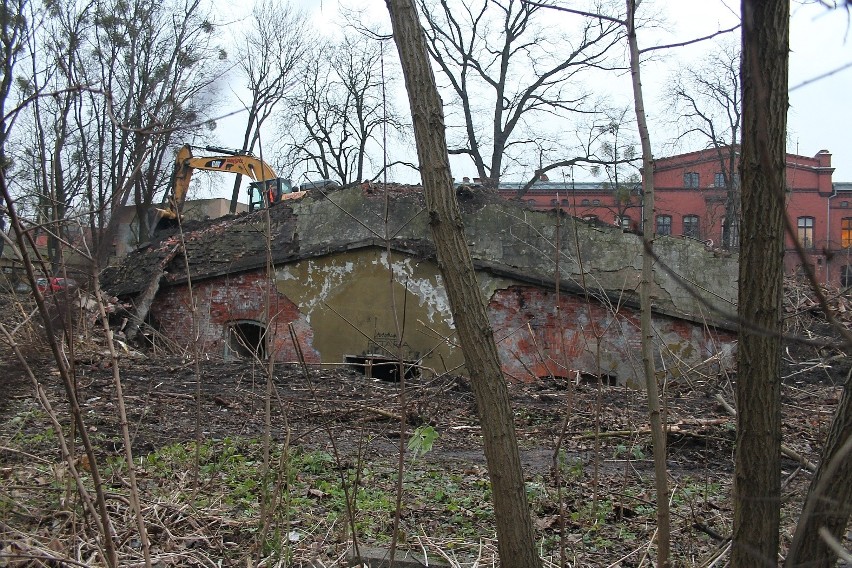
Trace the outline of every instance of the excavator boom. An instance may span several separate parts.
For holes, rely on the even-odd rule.
[[[168,209],[154,209],[154,218],[149,225],[155,232],[177,221],[183,207],[192,176],[196,170],[215,171],[248,176],[254,183],[250,184],[250,211],[270,206],[280,201],[301,197],[306,192],[293,192],[290,181],[279,178],[271,167],[260,159],[247,152],[207,146],[203,149],[222,155],[208,156],[193,156],[191,145],[184,145],[178,151],[172,176]]]

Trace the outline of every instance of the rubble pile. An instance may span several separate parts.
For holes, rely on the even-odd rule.
[[[817,291],[808,283],[799,278],[787,277],[784,283],[784,304],[783,308],[785,320],[795,320],[797,330],[803,324],[805,329],[809,329],[809,325],[823,324],[833,319],[846,329],[852,329],[852,299],[847,288],[839,289],[822,286]],[[825,301],[825,307],[821,302],[820,295]],[[826,307],[830,313],[826,315]]]

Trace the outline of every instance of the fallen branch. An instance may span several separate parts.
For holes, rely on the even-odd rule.
[[[783,455],[795,461],[811,472],[815,472],[817,468],[816,465],[800,454],[785,444],[781,443],[781,451]],[[714,397],[732,417],[736,417],[737,414],[736,409],[731,406],[720,394],[716,394]]]
[[[675,423],[666,424],[665,429],[668,434],[694,435],[701,434],[692,430],[689,427],[697,427],[702,429],[709,426],[725,424],[730,421],[727,419],[694,419],[690,420],[682,420]],[[601,438],[626,437],[636,435],[648,435],[652,432],[649,426],[625,430],[617,430],[605,431],[597,433],[591,432],[576,432],[578,439],[592,439],[596,437]]]

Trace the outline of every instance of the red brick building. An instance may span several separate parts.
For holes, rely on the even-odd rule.
[[[807,255],[805,261],[813,267],[819,281],[831,286],[852,285],[852,183],[836,183],[832,179],[831,153],[823,149],[812,157],[787,154],[786,206],[792,231],[787,233],[785,263],[788,273],[800,272],[803,262],[796,250],[792,234],[796,235]],[[732,176],[725,173],[725,161],[714,148],[702,151],[656,159],[654,171],[655,199],[655,227],[657,234],[695,238],[714,248],[722,248],[729,180]],[[608,182],[551,181],[546,178],[533,184],[522,199],[535,209],[549,209],[559,206],[575,216],[600,223],[620,225],[626,230],[640,230],[642,215],[641,183],[622,184],[616,189]],[[515,197],[520,184],[501,183],[501,193],[507,197]],[[735,250],[738,243],[738,226],[736,220],[730,224],[730,243]]]

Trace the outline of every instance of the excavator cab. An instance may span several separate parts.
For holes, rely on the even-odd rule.
[[[275,204],[281,201],[284,195],[293,193],[292,180],[283,178],[275,178],[271,179],[251,182],[249,185],[249,212],[251,212],[265,208]]]

